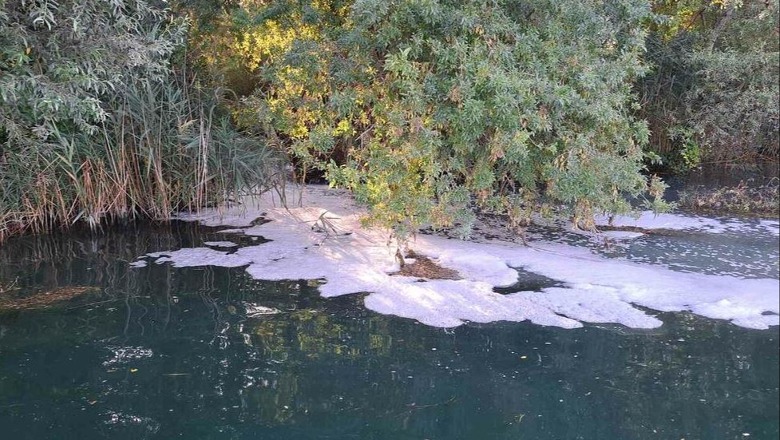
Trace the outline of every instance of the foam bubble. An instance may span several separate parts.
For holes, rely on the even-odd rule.
[[[210,266],[233,267],[240,267],[252,263],[252,261],[244,257],[204,247],[186,248],[173,251],[168,251],[149,253],[145,255],[155,260],[155,263],[160,264],[170,262],[175,267],[189,267]]]

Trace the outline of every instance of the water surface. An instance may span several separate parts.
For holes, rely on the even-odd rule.
[[[210,229],[177,224],[171,228],[146,228],[107,232],[97,236],[83,233],[15,239],[0,247],[0,286],[6,298],[55,298],[49,303],[38,300],[0,310],[0,429],[6,439],[173,439],[776,439],[780,433],[778,418],[778,329],[747,330],[725,322],[682,313],[657,314],[665,325],[655,330],[633,330],[620,326],[587,325],[574,331],[522,323],[469,324],[453,329],[439,329],[365,310],[360,294],[328,299],[319,297],[315,280],[268,282],[250,279],[241,268],[173,268],[166,264],[131,269],[128,265],[143,253],[194,246],[226,238]],[[754,235],[755,244],[733,233],[728,244],[713,238],[663,237],[669,252],[660,251],[646,238],[621,247],[594,251],[689,271],[721,273],[728,268],[749,277],[777,277],[777,237]],[[696,257],[686,259],[683,247]],[[700,241],[703,248],[685,244]]]

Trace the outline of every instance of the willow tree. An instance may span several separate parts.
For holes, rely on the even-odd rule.
[[[440,227],[456,227],[468,234],[476,209],[509,215],[511,224],[519,225],[540,210],[562,213],[587,226],[595,212],[622,213],[631,210],[627,199],[649,194],[648,202],[660,206],[661,183],[643,177],[643,145],[649,136],[644,122],[632,118],[632,82],[645,71],[641,59],[646,35],[640,23],[650,14],[648,2],[636,0],[547,1],[426,0],[406,1],[360,0],[352,2],[247,2],[237,16],[233,47],[257,78],[259,87],[237,115],[245,124],[262,130],[274,144],[287,151],[301,168],[321,168],[331,184],[346,187],[371,208],[371,220],[404,234],[425,223]]]

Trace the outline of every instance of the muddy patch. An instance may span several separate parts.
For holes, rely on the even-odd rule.
[[[406,259],[410,259],[413,261],[405,263],[399,271],[390,275],[414,277],[422,279],[437,280],[457,280],[462,279],[458,272],[452,269],[441,266],[426,256],[410,251],[406,254]]]

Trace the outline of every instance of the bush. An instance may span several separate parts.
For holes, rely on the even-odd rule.
[[[670,168],[680,172],[700,164],[693,157],[705,162],[750,162],[765,159],[776,160],[780,143],[780,68],[778,22],[780,18],[777,0],[714,1],[706,0],[657,1],[654,5],[664,21],[653,27],[648,46],[648,57],[655,70],[638,84],[643,106],[639,115],[649,121],[652,132],[651,148],[662,155]]]
[[[243,30],[234,34],[233,48],[246,56],[246,66],[258,74],[260,86],[238,114],[239,120],[264,132],[271,142],[292,156],[302,167],[324,169],[331,184],[347,187],[371,207],[371,220],[404,235],[423,223],[441,227],[458,226],[467,234],[475,208],[509,214],[514,225],[527,221],[535,210],[551,211],[559,209],[585,227],[595,212],[623,213],[631,209],[625,197],[637,197],[648,190],[641,163],[648,130],[643,122],[632,117],[631,82],[645,70],[640,59],[646,35],[640,23],[650,13],[646,3],[638,0],[585,1],[450,1],[440,0],[394,1],[362,0],[337,5],[318,2],[264,2],[241,12]],[[655,183],[654,196],[664,189]]]

